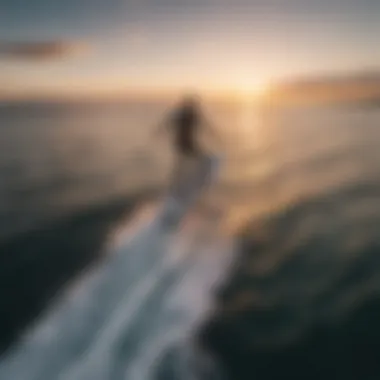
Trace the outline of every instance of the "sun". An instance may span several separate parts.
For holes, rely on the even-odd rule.
[[[253,101],[258,99],[265,95],[265,94],[268,90],[269,87],[267,83],[263,81],[255,80],[256,81],[251,80],[247,80],[245,81],[241,81],[236,87],[236,92],[239,97],[244,101]]]

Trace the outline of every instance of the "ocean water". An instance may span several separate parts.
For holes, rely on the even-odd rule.
[[[5,104],[0,107],[1,144],[0,149],[1,176],[0,199],[0,222],[3,236],[28,229],[46,219],[59,216],[72,210],[77,210],[83,205],[95,204],[104,201],[107,197],[112,198],[141,189],[159,181],[160,166],[154,165],[157,161],[157,151],[164,151],[160,146],[160,141],[154,145],[149,132],[159,121],[166,110],[165,105],[117,104]]]
[[[379,377],[380,331],[378,322],[380,314],[380,231],[380,152],[379,109],[354,107],[330,107],[285,111],[273,124],[272,132],[276,137],[277,144],[264,160],[270,168],[252,189],[239,187],[241,193],[236,202],[234,223],[243,224],[234,265],[215,295],[216,311],[200,330],[201,341],[218,359],[230,378],[247,379],[374,379]]]
[[[216,144],[224,159],[218,180],[200,201],[201,207],[191,211],[186,226],[168,237],[150,226],[169,174],[172,157],[168,141],[150,138],[150,131],[164,116],[168,104],[35,104],[3,105],[0,109],[0,178],[1,342],[3,348],[9,347],[16,337],[24,337],[21,343],[4,355],[0,369],[4,378],[95,379],[94,375],[109,379],[184,378],[220,378],[219,371],[233,378],[243,378],[312,377],[312,368],[323,368],[317,377],[375,378],[380,372],[370,358],[380,352],[376,344],[376,311],[357,321],[353,317],[362,303],[375,302],[380,288],[379,276],[380,166],[380,112],[377,108],[315,107],[299,109],[258,109],[249,104],[207,106],[208,116],[218,128],[222,141]],[[357,362],[354,370],[346,364],[360,351],[365,352],[367,361]],[[132,223],[136,226],[133,239],[120,238]],[[335,361],[325,352],[328,345],[340,352]],[[201,344],[190,345],[191,337],[200,337]],[[58,293],[52,312],[46,307]],[[94,275],[89,268],[94,261],[98,263]],[[311,367],[299,363],[300,354]],[[208,354],[215,360],[209,369]]]

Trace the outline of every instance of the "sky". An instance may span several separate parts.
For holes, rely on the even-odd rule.
[[[380,34],[380,1],[374,0],[201,0],[0,0],[0,97],[25,96],[42,96],[46,94],[75,95],[114,95],[142,91],[177,91],[196,90],[202,92],[225,92],[247,94],[260,93],[271,83],[289,77],[342,71],[376,69],[380,64],[380,50],[377,45]]]

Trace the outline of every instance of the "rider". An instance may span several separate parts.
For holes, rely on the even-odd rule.
[[[179,174],[182,172],[183,163],[189,159],[199,158],[205,153],[197,141],[197,134],[205,127],[214,134],[214,132],[201,114],[201,108],[199,102],[195,96],[191,95],[186,95],[178,106],[162,126],[169,129],[174,138],[173,144],[178,157],[173,174],[173,183],[178,181]]]

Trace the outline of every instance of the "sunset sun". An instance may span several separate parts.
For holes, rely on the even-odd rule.
[[[264,95],[268,89],[268,85],[265,81],[257,80],[247,80],[243,81],[243,80],[236,84],[236,94],[244,101],[249,101],[257,99]]]

